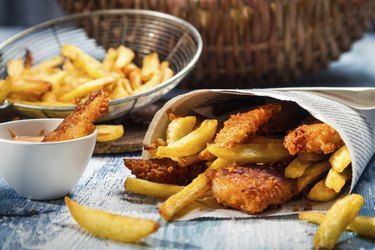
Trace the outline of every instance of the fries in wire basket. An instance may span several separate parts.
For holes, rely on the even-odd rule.
[[[99,90],[103,90],[108,93],[110,98],[113,100],[126,97],[143,92],[156,86],[172,77],[174,74],[167,61],[160,62],[157,52],[144,56],[141,68],[134,64],[135,53],[130,49],[122,45],[117,48],[110,48],[102,62],[92,57],[74,45],[67,44],[62,47],[60,56],[48,59],[36,65],[33,65],[33,55],[27,49],[25,59],[14,59],[9,61],[7,65],[7,71],[8,75],[6,79],[0,81],[0,103],[6,99],[11,102],[15,102],[43,106],[70,106],[78,103],[85,99],[89,93]]]

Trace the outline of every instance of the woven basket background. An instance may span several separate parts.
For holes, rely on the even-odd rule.
[[[280,86],[284,82],[297,79],[306,74],[316,72],[326,67],[330,61],[337,59],[342,52],[348,50],[354,40],[359,38],[365,31],[371,29],[375,16],[375,0],[220,0],[57,0],[68,14],[94,10],[126,8],[147,9],[169,13],[182,18],[193,24],[200,32],[203,38],[204,46],[201,58],[189,81],[188,87],[197,88],[207,87],[220,88],[228,88],[243,87],[241,88]]]

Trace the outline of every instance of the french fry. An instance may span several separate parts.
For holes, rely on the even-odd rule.
[[[136,243],[156,231],[159,227],[158,222],[148,219],[136,218],[115,214],[84,206],[74,201],[67,197],[65,197],[65,202],[73,218],[84,230],[98,237],[109,239],[115,241],[127,243]]]
[[[75,46],[66,44],[68,45],[63,46],[61,50],[61,54],[72,61],[74,65],[81,69],[92,78],[101,78],[107,75],[108,73],[104,68],[102,64],[94,58],[83,52],[82,50]]]
[[[129,76],[129,80],[131,85],[133,89],[137,89],[141,87],[142,86],[141,71],[140,69],[136,69],[132,71]]]
[[[297,179],[297,188],[298,192],[300,192],[306,187],[310,184],[317,180],[320,177],[326,172],[330,169],[330,165],[328,161],[321,161],[323,162],[318,162],[313,164],[310,168],[308,168],[302,176]]]
[[[165,184],[152,182],[145,180],[128,177],[125,181],[124,186],[126,190],[135,193],[154,197],[161,198],[167,198],[179,192],[183,189],[183,186],[174,185],[170,184]]]
[[[116,140],[123,136],[124,132],[124,130],[123,125],[96,125],[98,132],[96,140],[98,142],[104,142]]]
[[[32,67],[30,71],[28,72],[31,74],[35,74],[43,72],[47,72],[60,65],[64,62],[64,61],[63,57],[59,56],[58,57],[54,57],[46,60]]]
[[[102,65],[103,63],[103,68],[107,70],[107,71],[111,71],[115,63],[117,56],[117,51],[114,49],[113,48],[109,48],[106,55],[105,60],[104,58]]]
[[[137,94],[143,92],[152,88],[156,86],[162,82],[162,78],[163,76],[161,71],[156,71],[152,76],[150,80],[149,80],[140,87],[134,90],[134,94]]]
[[[122,68],[122,72],[127,76],[131,75],[129,74],[131,73],[135,70],[139,70],[139,74],[140,74],[140,70],[134,63],[130,63],[128,64]]]
[[[25,104],[34,106],[53,107],[68,107],[75,106],[74,104],[66,102],[50,101],[44,101],[40,102],[36,101],[26,101],[10,99],[8,100],[11,102],[22,104]]]
[[[147,55],[143,57],[141,76],[143,81],[146,82],[150,80],[157,71],[158,73],[160,64],[159,58],[157,53],[152,53]]]
[[[335,152],[333,153],[329,159],[329,161],[332,167],[335,171],[340,173],[350,164],[351,160],[350,154],[348,149],[346,145],[344,145]]]
[[[169,62],[165,61],[163,61],[160,65],[160,69],[163,73],[162,81],[160,82],[163,82],[167,80],[173,76],[174,74],[173,70],[169,68]]]
[[[114,89],[110,92],[109,97],[109,98],[113,100],[128,97],[129,95],[129,94],[124,87],[123,81],[125,80],[124,78],[120,78],[114,85]]]
[[[121,80],[121,84],[122,83],[124,88],[129,94],[133,94],[134,92],[134,91],[128,79],[124,78]]]
[[[349,168],[347,168],[341,173],[336,172],[332,167],[329,171],[325,181],[325,185],[329,188],[334,190],[337,193],[339,193],[344,185],[345,185],[346,181],[350,178],[351,174],[351,169]]]
[[[218,123],[218,120],[211,120],[207,119],[202,122],[199,128],[198,128],[177,141],[165,146],[158,147],[156,155],[159,157],[179,157],[192,155],[198,153],[205,148],[207,143],[211,141],[215,134]]]
[[[16,79],[20,77],[21,77],[22,74],[24,70],[24,63],[22,59],[13,59],[15,60],[10,60],[7,64],[7,72],[8,76],[13,77],[11,78]]]
[[[298,178],[302,176],[305,172],[312,164],[312,162],[304,162],[300,161],[299,157],[297,157],[286,167],[284,171],[284,175],[288,178]]]
[[[60,97],[60,101],[63,101],[68,102],[73,100],[76,98],[80,98],[87,95],[91,92],[96,91],[101,89],[107,84],[113,82],[118,78],[112,75],[108,75],[103,77],[102,77],[85,83],[79,86],[70,92],[65,94],[64,95]]]
[[[347,230],[352,231],[359,234],[360,235],[375,239],[375,217],[365,216],[357,216],[354,220],[350,222],[346,229]],[[302,212],[297,215],[300,220],[304,220],[310,223],[318,224],[322,223],[326,216],[324,213],[316,212]]]
[[[346,196],[343,198],[336,201],[330,209],[329,209],[325,218],[320,225],[316,234],[314,238],[314,248],[324,248],[333,249],[337,241],[342,233],[349,224],[358,214],[360,209],[364,203],[364,198],[360,195],[355,194],[351,194]]]
[[[326,155],[319,153],[313,153],[299,152],[298,155],[299,161],[302,162],[317,162],[323,160],[327,158],[327,155]]]
[[[193,131],[193,127],[195,126],[196,122],[196,117],[194,116],[186,116],[184,117],[179,117],[171,121],[168,126],[166,132],[166,140],[167,144],[170,144],[175,142],[182,138],[188,134]]]
[[[197,153],[193,155],[186,156],[180,157],[171,157],[172,160],[176,162],[177,162],[180,167],[186,167],[194,163],[199,161],[200,160]]]
[[[199,159],[203,161],[214,161],[217,157],[209,152],[207,148],[203,149],[198,155]]]
[[[337,194],[333,189],[328,188],[325,184],[325,179],[322,180],[315,184],[308,194],[307,198],[313,201],[328,201],[332,200],[338,196],[338,192]]]
[[[201,174],[193,180],[190,184],[186,186],[179,192],[173,195],[166,200],[159,208],[159,212],[163,219],[168,221],[172,219],[175,215],[185,207],[197,199],[202,198],[210,189],[208,182],[208,178],[205,174],[211,169],[218,169],[227,166],[233,162],[218,158],[211,165],[205,172]]]
[[[30,50],[26,49],[25,54],[24,63],[24,67],[27,68],[31,68],[33,64],[33,56]]]
[[[0,105],[5,100],[7,96],[10,91],[11,86],[11,82],[8,80],[0,80]]]
[[[27,93],[33,94],[40,95],[50,90],[51,89],[51,85],[50,83],[46,81],[33,79],[23,78],[18,78],[20,79],[11,80],[10,94],[11,93],[24,93],[29,94]],[[10,78],[7,79],[10,80]]]
[[[233,161],[245,163],[245,162],[254,163],[261,163],[278,162],[286,159],[290,157],[289,153],[283,146],[281,141],[278,143],[254,143],[240,144],[236,145],[231,148],[222,148],[215,144],[209,144],[207,147],[208,151],[217,157]]]
[[[114,64],[114,68],[119,70],[131,63],[135,56],[134,52],[130,49],[124,46],[120,46],[117,50],[117,58]]]

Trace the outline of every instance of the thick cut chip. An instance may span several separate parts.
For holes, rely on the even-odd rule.
[[[170,197],[159,207],[159,212],[163,219],[167,220],[171,220],[175,215],[185,207],[194,201],[204,196],[210,189],[208,184],[209,180],[206,175],[210,169],[219,169],[223,167],[228,166],[232,164],[232,162],[223,159],[217,158],[205,172],[201,174],[197,177],[188,185],[184,187],[181,191]]]
[[[13,59],[15,60],[10,60],[7,65],[7,72],[8,76],[9,76],[15,79],[20,78],[24,70],[24,63],[22,59]]]
[[[358,216],[352,221],[351,221],[346,229],[347,230],[355,232],[363,236],[369,237],[370,238],[375,239],[375,217],[365,216]],[[318,224],[322,223],[326,216],[324,213],[316,212],[302,212],[297,215],[300,220],[304,220],[310,223]]]
[[[351,163],[351,159],[349,151],[346,145],[344,145],[335,152],[333,153],[329,159],[329,161],[331,165],[334,170],[340,173]]]
[[[131,63],[135,56],[135,53],[130,49],[124,46],[120,46],[117,50],[117,58],[114,64],[114,68],[116,69],[120,69]]]
[[[327,155],[318,153],[313,153],[299,152],[298,155],[299,160],[302,162],[317,162],[323,160],[327,158]]]
[[[174,185],[170,184],[166,184],[158,183],[140,179],[132,178],[128,177],[125,181],[124,186],[126,190],[135,193],[154,197],[161,198],[167,198],[179,192],[183,189],[183,186]]]
[[[233,161],[245,163],[270,163],[279,162],[289,158],[290,156],[287,150],[282,146],[282,140],[279,140],[279,143],[258,143],[238,144],[230,148],[222,148],[215,144],[209,144],[207,147],[208,151],[217,157]]]
[[[308,194],[307,198],[313,201],[329,201],[334,199],[334,198],[338,196],[338,192],[337,194],[333,189],[328,188],[325,184],[325,179],[322,180],[315,184]]]
[[[143,81],[147,81],[151,79],[156,72],[159,71],[160,61],[157,53],[152,53],[147,55],[143,58],[143,59],[141,75]]]
[[[206,147],[207,143],[211,141],[216,133],[216,129],[218,124],[217,120],[209,120],[207,119],[202,122],[199,128],[198,128],[177,141],[166,146],[158,147],[157,152],[157,157],[179,157],[192,155],[198,153]]]
[[[20,93],[31,94],[40,95],[50,90],[51,89],[51,85],[49,82],[41,80],[31,79],[25,78],[21,78],[13,80],[12,78],[8,78],[7,81],[11,81],[11,85],[10,90],[11,93]]]
[[[96,127],[98,131],[97,138],[96,140],[99,142],[103,142],[112,141],[117,139],[123,136],[124,132],[124,130],[123,125],[97,125]]]
[[[113,48],[109,48],[107,52],[106,57],[104,59],[102,64],[103,64],[104,69],[108,70],[108,71],[112,70],[113,67],[115,63],[117,56],[117,51]]]
[[[335,202],[331,208],[329,209],[325,218],[321,224],[314,238],[314,248],[318,249],[322,248],[333,249],[337,241],[342,233],[346,228],[354,219],[358,214],[360,209],[364,203],[364,198],[360,195],[355,194],[351,194]]]
[[[72,45],[67,44],[63,46],[61,50],[61,54],[65,57],[71,60],[76,67],[81,69],[88,75],[93,78],[99,78],[103,77],[108,74],[108,71],[106,71],[101,63],[94,58],[87,54],[77,47]]]
[[[80,98],[87,95],[91,92],[98,91],[96,90],[100,90],[106,85],[118,79],[113,75],[109,75],[85,83],[79,86],[70,92],[67,93],[60,97],[60,101],[62,101],[66,102],[74,100],[76,98]]]
[[[313,163],[311,162],[303,162],[297,157],[285,168],[284,175],[288,178],[298,178],[302,176],[305,172]]]
[[[297,188],[298,192],[300,192],[306,187],[317,180],[326,172],[330,169],[330,165],[328,161],[321,161],[323,162],[314,163],[311,167],[307,169],[303,175],[297,179]]]
[[[0,104],[5,100],[7,96],[10,91],[11,86],[11,82],[8,80],[0,80]]]
[[[191,132],[192,132],[196,122],[196,117],[194,116],[188,116],[184,117],[176,117],[178,118],[172,120],[168,126],[166,132],[166,138],[167,144],[170,144],[175,142],[182,138]]]
[[[349,168],[347,168],[341,173],[336,172],[333,168],[328,172],[328,174],[326,178],[325,185],[329,188],[335,190],[336,193],[339,193],[345,184],[348,179],[350,178],[351,174],[351,169]]]
[[[95,236],[108,239],[115,241],[127,243],[135,243],[155,232],[159,227],[158,222],[148,219],[136,218],[115,214],[100,210],[84,206],[74,201],[67,197],[65,197],[65,202],[74,220],[85,230]]]

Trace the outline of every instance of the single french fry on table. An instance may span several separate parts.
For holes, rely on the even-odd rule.
[[[67,197],[65,197],[65,202],[72,216],[81,228],[95,236],[120,242],[127,243],[137,243],[137,242],[158,230],[159,226],[160,226],[158,222],[149,219],[137,218],[116,214],[110,213],[105,211],[84,206],[74,201]]]
[[[127,191],[148,196],[160,198],[167,198],[179,192],[183,189],[183,186],[168,184],[157,183],[141,179],[134,178],[128,177],[125,181],[124,186]]]
[[[96,125],[96,129],[98,130],[97,139],[95,139],[99,142],[104,142],[116,140],[123,136],[124,132],[124,130],[123,125]]]
[[[337,200],[328,211],[326,216],[320,225],[316,234],[314,238],[314,248],[318,249],[322,248],[333,249],[337,241],[342,233],[347,227],[357,216],[360,210],[364,203],[364,198],[360,195],[355,194],[351,194],[346,196],[341,199]]]
[[[357,216],[354,220],[350,222],[346,229],[347,230],[352,231],[359,234],[360,235],[375,239],[375,217],[365,216]],[[300,220],[304,220],[310,223],[317,224],[321,224],[325,218],[327,216],[323,213],[319,212],[302,212],[297,215]]]

